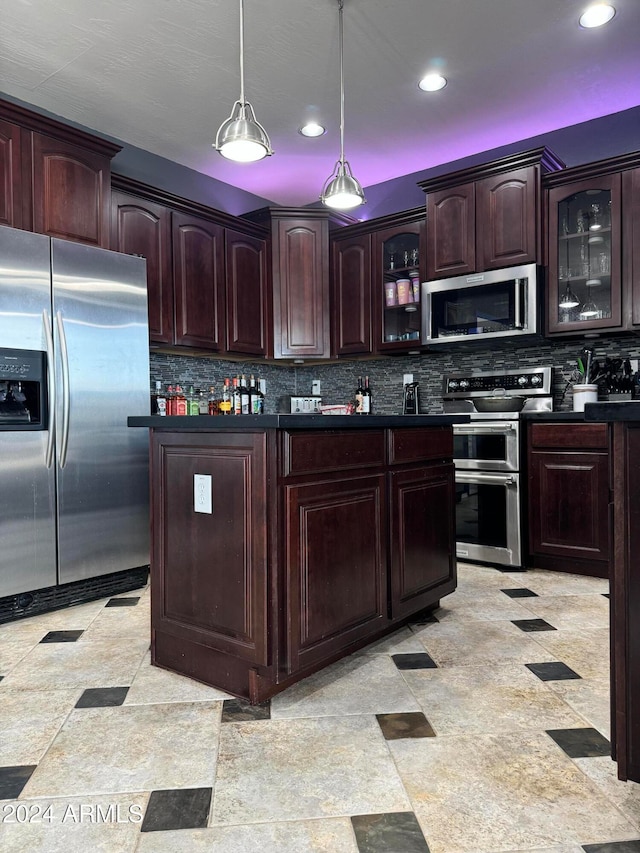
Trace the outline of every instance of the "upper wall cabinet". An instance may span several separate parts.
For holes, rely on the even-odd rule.
[[[2,175],[0,186],[0,223],[99,247],[109,247],[110,161],[121,147],[5,102],[0,102],[0,171]]]
[[[349,236],[337,236],[332,242],[331,248],[332,258],[332,312],[331,323],[334,335],[334,351],[337,356],[372,353],[372,297],[371,262],[371,235],[358,233]]]
[[[112,194],[112,247],[117,251],[140,255],[146,258],[150,341],[156,344],[185,347],[218,353],[232,353],[265,356],[269,353],[268,319],[269,315],[267,245],[263,230],[236,218],[193,204],[121,176],[114,176],[114,190]],[[246,226],[247,233],[228,226]]]
[[[541,176],[545,172],[562,168],[563,164],[547,149],[542,148],[504,158],[482,166],[463,170],[418,184],[427,194],[426,278],[436,279],[533,262],[542,263],[542,245]]]
[[[549,335],[576,335],[635,330],[640,323],[640,274],[638,248],[640,233],[640,155],[631,155],[574,168],[545,179],[548,197],[548,300],[547,331]]]

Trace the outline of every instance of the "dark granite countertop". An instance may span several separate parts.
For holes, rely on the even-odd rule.
[[[584,412],[562,411],[557,411],[553,412],[543,411],[539,412],[531,411],[531,412],[521,412],[521,418],[526,421],[566,422],[583,422],[585,419]]]
[[[621,421],[640,422],[640,401],[622,401],[618,402],[602,402],[585,404],[585,421],[592,422],[612,422]]]
[[[457,423],[466,423],[470,420],[467,415],[369,415],[365,416],[353,415],[326,415],[276,414],[276,415],[206,416],[130,416],[127,422],[129,427],[148,427],[166,430],[201,431],[275,429],[331,430],[342,429],[365,429],[431,427],[447,426]]]

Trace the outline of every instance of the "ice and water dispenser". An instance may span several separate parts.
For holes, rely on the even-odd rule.
[[[0,348],[0,430],[5,431],[28,430],[46,430],[46,365],[45,352]]]

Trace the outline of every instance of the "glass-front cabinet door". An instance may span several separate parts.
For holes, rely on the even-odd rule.
[[[377,304],[377,338],[376,347],[378,351],[408,350],[419,349],[421,344],[420,284],[424,279],[425,232],[424,220],[387,229],[374,233],[374,291]]]
[[[620,195],[621,185],[619,173],[552,188],[549,193],[549,243],[548,332],[553,333],[567,333],[618,327],[622,325],[621,277]]]

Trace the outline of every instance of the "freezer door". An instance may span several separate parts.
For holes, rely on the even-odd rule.
[[[145,261],[134,257],[52,239],[52,263],[54,338],[57,355],[56,374],[56,440],[57,454],[59,583],[65,583],[141,566],[149,563],[148,476],[148,444],[144,431],[127,428],[128,415],[149,415],[149,368]]]
[[[0,431],[0,597],[56,585],[55,479],[54,468],[50,460],[47,468],[47,458],[51,436],[49,430],[28,432]],[[51,312],[50,277],[50,241],[47,237],[0,226],[0,345],[7,348],[46,351]]]

